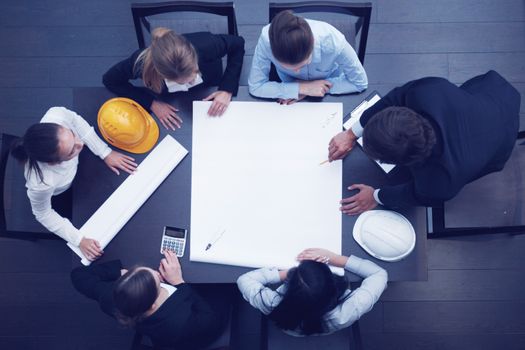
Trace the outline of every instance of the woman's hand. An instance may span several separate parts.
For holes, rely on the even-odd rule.
[[[315,80],[311,81],[303,81],[299,83],[299,93],[306,96],[323,97],[328,92],[332,86],[331,82],[327,80]]]
[[[285,270],[280,270],[279,273],[280,281],[285,281],[287,277],[288,272],[289,270],[287,269]]]
[[[300,94],[297,99],[277,99],[277,102],[282,105],[290,105],[299,101],[305,98],[307,96]]]
[[[135,163],[133,158],[122,153],[115,151],[111,151],[111,153],[103,160],[109,168],[118,175],[120,174],[118,169],[122,170],[130,174],[133,174],[137,167],[137,164]]]
[[[320,248],[309,248],[300,253],[297,257],[297,261],[311,260],[339,267],[344,267],[348,258],[334,253],[328,250]]]
[[[331,161],[344,158],[353,147],[357,139],[357,138],[354,134],[350,128],[349,130],[341,132],[334,136],[329,143],[329,149],[328,147],[329,152],[328,159]]]
[[[79,247],[81,251],[88,260],[93,261],[97,259],[104,253],[100,246],[99,242],[96,240],[84,237],[81,241],[79,245]]]
[[[175,128],[181,128],[182,120],[177,114],[178,111],[179,110],[167,103],[161,101],[155,100],[152,103],[150,108],[157,117],[163,126],[167,129],[177,130]]]
[[[207,101],[213,100],[213,101],[208,111],[208,116],[219,116],[223,115],[226,110],[227,109],[233,95],[229,92],[223,91],[216,91],[202,100]]]
[[[165,250],[164,253],[165,258],[162,259],[160,263],[159,270],[161,277],[167,282],[172,285],[176,285],[184,282],[182,275],[181,265],[180,264],[177,257],[173,252],[169,250]]]

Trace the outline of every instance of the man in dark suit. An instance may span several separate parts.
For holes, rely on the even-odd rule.
[[[514,146],[519,126],[520,93],[494,70],[485,74],[471,79],[459,87],[442,78],[429,77],[413,81],[394,89],[373,106],[364,112],[359,122],[350,129],[335,136],[329,144],[329,160],[343,159],[353,147],[357,138],[363,135],[363,150],[371,157],[383,162],[406,166],[411,174],[411,180],[407,183],[376,189],[363,184],[353,184],[349,189],[358,189],[359,193],[341,201],[341,210],[351,216],[375,208],[379,203],[389,207],[424,206],[434,206],[452,198],[467,184],[489,173],[501,170],[508,159]]]

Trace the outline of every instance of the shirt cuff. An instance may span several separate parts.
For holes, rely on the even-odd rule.
[[[359,270],[361,262],[364,260],[362,259],[352,255],[351,255],[349,256],[344,268],[346,270],[354,273]]]
[[[351,128],[352,131],[357,138],[360,138],[362,135],[364,130],[359,121],[356,121]]]
[[[276,284],[281,282],[279,272],[280,271],[276,268],[263,268],[262,271],[263,274],[267,283],[272,284]]]
[[[71,234],[71,238],[70,243],[75,246],[78,247],[79,247],[80,243],[84,237],[77,228],[76,231],[76,233],[72,235]]]
[[[100,157],[103,161],[112,151],[112,150],[108,145],[101,154]]]
[[[380,189],[375,189],[373,193],[374,198],[377,203],[381,205],[382,205],[384,204],[380,201],[379,197],[379,193]]]

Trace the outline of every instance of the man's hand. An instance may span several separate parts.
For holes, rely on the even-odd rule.
[[[81,241],[79,245],[79,247],[81,251],[88,260],[93,261],[97,259],[104,253],[101,248],[99,242],[96,240],[84,237]]]
[[[109,168],[118,175],[120,174],[118,169],[125,171],[130,174],[133,174],[137,167],[137,164],[135,163],[133,158],[122,153],[116,151],[112,151],[109,155],[104,158],[104,161]]]
[[[333,84],[327,80],[314,80],[312,81],[303,81],[299,83],[299,94],[301,95],[319,97],[323,97],[329,91]]]
[[[216,91],[202,100],[207,101],[213,100],[213,101],[208,111],[209,116],[222,116],[228,107],[232,97],[232,93],[225,91]]]
[[[374,191],[373,187],[362,184],[355,184],[347,188],[350,190],[359,189],[359,193],[353,196],[346,198],[342,199],[340,202],[341,205],[340,210],[344,213],[348,215],[356,215],[368,210],[374,209],[378,204],[375,200],[373,195]]]
[[[341,132],[334,136],[329,143],[328,152],[329,150],[328,159],[331,161],[341,159],[345,157],[353,148],[357,139],[357,138],[354,134],[350,128],[349,130]]]
[[[166,129],[170,129],[175,130],[176,128],[180,128],[182,123],[182,119],[177,115],[178,109],[177,109],[169,104],[155,99],[151,105],[151,109],[158,118],[161,123]]]
[[[165,258],[162,259],[160,263],[159,270],[161,277],[171,285],[176,285],[184,282],[182,275],[181,265],[180,264],[177,257],[173,252],[169,250],[165,250],[164,253]]]

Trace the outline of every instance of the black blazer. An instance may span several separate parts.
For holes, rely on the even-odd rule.
[[[218,35],[207,32],[199,32],[195,33],[183,34],[184,37],[189,40],[197,52],[199,69],[202,75],[203,84],[212,86],[218,84],[218,89],[237,95],[244,54],[244,40],[241,36],[223,35]],[[149,110],[153,100],[157,97],[154,92],[146,88],[133,86],[129,81],[133,79],[141,78],[142,72],[142,67],[138,67],[134,70],[135,63],[142,50],[137,50],[128,58],[116,64],[107,71],[103,77],[103,83],[109,90],[119,96],[126,97],[134,100],[145,108]],[[227,64],[223,74],[222,59],[227,54]],[[162,95],[168,94],[167,86],[164,87]]]
[[[421,164],[408,167],[412,176],[412,181],[395,186],[385,187],[379,191],[379,198],[385,206],[398,207],[415,205],[432,206],[438,205],[454,197],[464,185],[480,177],[492,172],[501,170],[510,156],[515,143],[519,126],[520,93],[494,70],[483,75],[472,78],[459,87],[442,78],[431,77],[413,81],[394,89],[364,113],[360,121],[364,128],[368,120],[378,112],[390,106],[405,106],[415,111],[430,121],[436,132],[438,141],[431,155]]]
[[[224,327],[224,320],[213,311],[209,304],[194,291],[190,285],[184,283],[177,285],[177,289],[159,308],[156,312],[140,322],[136,326],[137,331],[149,337],[156,346],[169,347],[174,347],[182,349],[199,349],[211,343],[221,332]],[[115,309],[112,295],[114,282],[120,277],[121,263],[118,259],[109,262],[83,267],[78,267],[72,271],[71,276],[74,287],[85,296],[98,302],[103,312],[114,317]]]

